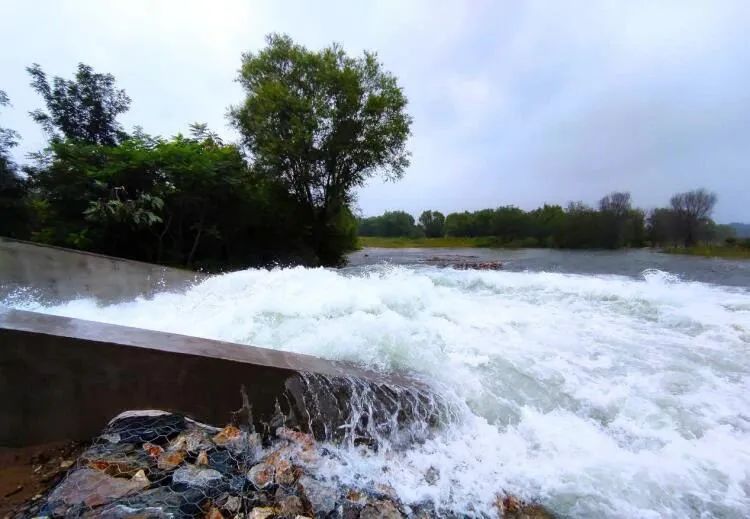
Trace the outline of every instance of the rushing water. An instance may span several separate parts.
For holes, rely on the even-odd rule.
[[[31,301],[12,305],[43,312],[244,343],[350,361],[385,372],[411,372],[464,409],[457,421],[425,442],[402,451],[339,449],[346,466],[330,464],[331,475],[354,485],[387,483],[409,504],[431,500],[445,510],[492,514],[492,501],[499,490],[538,500],[563,517],[747,517],[750,513],[750,289],[750,270],[746,263],[646,254],[563,254],[551,252],[492,253],[479,251],[367,251],[356,254],[349,269],[304,269],[250,270],[213,277],[181,294],[165,293],[150,299],[105,306],[84,299],[49,308]],[[438,255],[498,255],[509,262],[505,271],[462,271],[420,264],[421,260]]]

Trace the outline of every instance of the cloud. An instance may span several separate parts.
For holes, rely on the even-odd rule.
[[[665,203],[673,192],[703,186],[719,193],[717,220],[750,220],[750,188],[744,154],[750,131],[750,53],[745,43],[750,11],[745,1],[517,2],[388,1],[364,4],[351,2],[153,2],[142,0],[123,3],[79,2],[13,3],[5,8],[5,25],[0,44],[11,51],[0,56],[0,87],[9,93],[15,107],[0,114],[2,124],[20,131],[24,138],[22,153],[40,148],[44,139],[25,113],[39,106],[23,68],[37,61],[51,74],[69,75],[79,60],[115,75],[134,100],[124,123],[142,125],[146,131],[169,135],[185,130],[192,121],[204,121],[233,139],[224,117],[227,106],[240,100],[242,92],[234,80],[242,52],[261,47],[266,32],[285,32],[312,48],[339,41],[351,52],[375,49],[386,66],[398,76],[407,93],[413,117],[412,164],[403,181],[393,184],[374,180],[359,193],[359,206],[366,215],[400,207],[416,214],[427,207],[447,211],[513,204],[530,209],[544,202],[561,203],[580,199],[590,203],[612,189],[631,190],[636,203],[648,207]]]

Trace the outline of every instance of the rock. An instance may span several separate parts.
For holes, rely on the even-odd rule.
[[[273,466],[265,463],[261,463],[252,467],[247,474],[247,479],[258,489],[264,489],[274,483],[274,477],[275,471]]]
[[[291,519],[304,513],[304,506],[302,500],[297,496],[291,495],[293,496],[287,496],[281,499],[277,503],[279,508],[278,515]]]
[[[151,483],[145,473],[144,470],[140,470],[130,479],[133,481],[140,483],[144,485],[144,489],[146,487]]]
[[[119,435],[119,443],[130,443],[141,444],[147,442],[162,444],[176,436],[186,428],[186,419],[180,415],[161,413],[163,414],[150,414],[146,412],[142,414],[122,414],[114,419],[106,428],[103,435]]]
[[[218,433],[211,438],[215,444],[222,447],[227,447],[238,442],[241,442],[244,434],[242,430],[232,425],[228,425]]]
[[[222,474],[214,469],[199,467],[194,465],[186,464],[177,469],[173,474],[172,479],[174,483],[184,484],[192,487],[201,488],[207,488],[217,485],[222,479]]]
[[[123,498],[117,502],[97,509],[84,516],[88,518],[115,519],[170,519],[186,517],[197,517],[204,513],[202,506],[206,499],[206,493],[203,489],[189,488],[178,491],[170,487],[159,487]]]
[[[498,517],[502,519],[553,519],[553,515],[543,507],[537,504],[524,503],[511,495],[502,496],[498,495],[494,504],[498,510]]]
[[[314,447],[315,441],[312,435],[284,427],[280,427],[276,429],[276,437],[290,441],[298,445],[304,449],[310,449]]]
[[[291,462],[285,459],[281,459],[275,465],[275,479],[277,483],[281,485],[290,486],[294,484],[297,478],[297,473]]]
[[[62,469],[67,469],[71,467],[74,463],[74,461],[72,460],[65,460],[61,461],[59,466],[61,470]]]
[[[336,506],[337,497],[337,493],[332,487],[312,478],[308,476],[304,476],[299,479],[298,484],[302,493],[308,500],[316,516],[321,515],[326,515],[334,510]]]
[[[146,507],[137,509],[121,504],[114,504],[109,506],[97,509],[83,515],[84,519],[174,519],[174,514],[166,512],[158,507]]]
[[[272,516],[276,514],[277,510],[273,507],[256,507],[247,515],[248,519],[265,519]]]
[[[206,451],[201,451],[197,457],[196,460],[195,464],[197,465],[201,465],[205,466],[209,465],[209,460]]]
[[[360,519],[401,519],[403,516],[391,500],[382,500],[366,505],[360,513]]]
[[[136,450],[132,445],[126,444],[106,444],[104,445],[95,445],[86,450],[80,457],[81,465],[101,471],[116,477],[131,477],[140,470],[148,470],[151,464],[151,460],[147,453],[141,450]]]
[[[230,513],[235,513],[239,511],[242,505],[242,501],[240,497],[227,494],[225,494],[216,500],[216,504],[222,509]]]
[[[168,450],[178,451],[182,450],[193,453],[203,450],[209,450],[213,448],[212,444],[207,431],[197,425],[191,424],[186,431],[179,434],[169,445]]]
[[[224,519],[223,515],[219,509],[215,507],[211,507],[208,511],[204,516],[204,519]]]
[[[52,492],[47,500],[50,511],[55,515],[64,515],[68,508],[79,505],[87,507],[95,507],[105,504],[143,489],[148,485],[140,477],[132,479],[116,478],[98,470],[84,468],[70,473]]]
[[[142,447],[145,452],[153,459],[158,459],[162,454],[165,450],[160,446],[156,445],[149,442],[145,442]]]
[[[234,473],[239,471],[238,461],[237,457],[231,451],[223,449],[216,449],[209,452],[207,456],[208,458],[208,466],[225,474]]]
[[[167,471],[171,471],[177,468],[185,459],[186,455],[186,451],[165,451],[159,456],[158,460],[157,465],[159,469]]]
[[[430,485],[435,485],[440,478],[440,474],[439,470],[431,466],[426,472],[424,476],[425,481]]]

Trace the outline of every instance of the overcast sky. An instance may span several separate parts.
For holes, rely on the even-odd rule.
[[[412,164],[403,180],[395,184],[374,180],[359,193],[358,205],[365,216],[402,208],[416,215],[428,208],[446,212],[512,204],[528,210],[544,203],[593,202],[611,190],[630,190],[637,205],[647,208],[665,204],[673,192],[704,186],[720,196],[715,216],[719,222],[750,220],[750,1],[506,1],[406,1],[362,2],[280,1],[60,1],[5,1],[0,8],[0,88],[8,93],[14,106],[0,112],[0,126],[15,128],[24,137],[17,156],[42,148],[45,139],[26,113],[42,104],[30,88],[24,68],[37,61],[49,75],[71,76],[78,61],[90,64],[99,72],[112,72],[134,102],[122,121],[129,128],[137,124],[151,134],[174,135],[195,121],[205,122],[229,139],[237,139],[224,119],[227,106],[239,102],[243,92],[234,81],[243,51],[260,48],[268,32],[284,32],[313,49],[338,40],[351,54],[373,49],[404,86],[414,120],[411,142]]]

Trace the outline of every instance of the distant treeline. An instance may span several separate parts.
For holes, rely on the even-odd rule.
[[[402,237],[492,237],[498,245],[526,247],[587,248],[602,248],[641,247],[646,245],[663,246],[690,246],[699,242],[731,240],[735,233],[730,226],[716,224],[710,217],[717,200],[715,195],[702,189],[673,195],[669,206],[648,212],[632,207],[630,194],[626,192],[614,192],[602,198],[596,208],[580,202],[571,203],[565,208],[558,205],[547,205],[531,211],[525,211],[517,207],[507,206],[470,212],[458,212],[445,215],[438,211],[424,211],[415,223],[413,216],[403,211],[389,211],[380,216],[358,219],[358,233],[362,236]]]
[[[127,133],[117,118],[129,109],[131,100],[112,75],[99,73],[81,63],[72,79],[49,78],[38,64],[27,68],[32,88],[39,94],[44,107],[29,114],[48,134],[48,146],[31,156],[25,165],[16,164],[9,153],[21,137],[12,129],[0,128],[0,235],[159,263],[214,270],[278,263],[334,265],[342,261],[344,253],[356,246],[356,222],[351,209],[354,190],[376,173],[398,180],[408,165],[407,143],[412,118],[406,113],[406,99],[395,77],[383,69],[373,53],[350,57],[337,45],[313,52],[282,35],[270,35],[263,50],[243,55],[238,80],[247,95],[238,105],[229,107],[228,120],[240,135],[240,143],[226,143],[203,124],[193,124],[187,133],[167,138],[148,135],[138,128]],[[9,105],[8,96],[0,89],[0,107]]]

